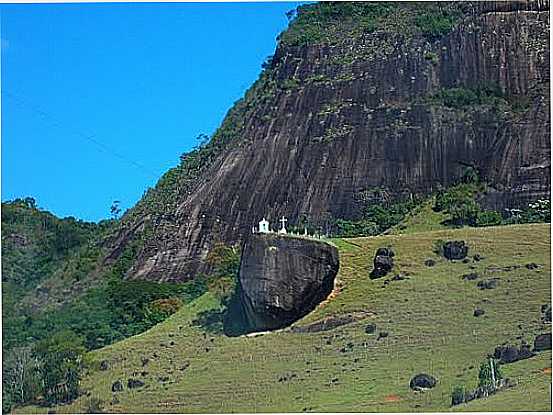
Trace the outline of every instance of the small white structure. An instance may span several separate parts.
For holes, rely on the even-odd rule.
[[[269,223],[264,217],[259,223],[259,228],[258,228],[260,233],[269,233]]]
[[[286,227],[285,229],[285,224],[287,221],[287,219],[283,216],[279,221],[281,222],[282,226],[278,233],[282,234],[286,234],[287,232]]]

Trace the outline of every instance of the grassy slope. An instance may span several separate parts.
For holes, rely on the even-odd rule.
[[[443,212],[435,212],[432,208],[436,198],[430,198],[412,211],[398,224],[384,233],[392,235],[416,233],[448,229],[449,228],[441,223],[450,218],[450,215]]]
[[[299,412],[303,410],[340,412],[389,411],[449,411],[450,391],[454,385],[475,386],[479,364],[495,346],[506,341],[517,342],[518,335],[530,342],[535,335],[552,329],[540,323],[540,305],[550,301],[550,225],[536,224],[475,229],[471,228],[334,241],[341,251],[340,277],[341,292],[297,324],[304,324],[329,315],[358,310],[370,311],[374,314],[365,320],[322,333],[302,334],[283,331],[256,337],[229,338],[205,333],[189,324],[196,312],[214,306],[214,300],[206,295],[147,332],[91,353],[95,363],[107,358],[110,363],[109,371],[91,370],[81,385],[93,396],[101,398],[108,412]],[[519,381],[519,386],[489,398],[452,408],[467,411],[550,410],[549,384],[552,376],[542,370],[551,367],[551,352],[545,352],[534,358],[504,366],[504,374]],[[411,275],[411,279],[383,285],[383,280],[372,281],[367,278],[375,248],[390,245],[396,250],[396,269]],[[436,258],[431,249],[434,239],[463,238],[470,246],[469,254],[478,252],[486,258],[482,261],[466,264]],[[409,378],[420,372],[433,373],[439,380],[437,387],[422,395],[408,389]],[[498,289],[482,291],[476,288],[476,281],[462,281],[460,276],[472,268],[483,275],[501,277]],[[145,380],[146,387],[113,394],[110,385],[119,378],[125,381],[132,376]],[[494,272],[488,268],[494,266],[523,265],[529,262],[541,264],[543,268],[531,271],[523,267],[512,271]],[[367,322],[375,322],[378,328],[389,332],[388,338],[377,341],[376,336],[363,333]],[[88,398],[82,397],[71,405],[57,408],[57,412],[84,412]],[[472,317],[476,305],[486,309],[485,317]],[[438,264],[431,268],[424,266],[423,260],[433,256]],[[286,374],[296,374],[290,381],[278,381]],[[352,351],[339,351],[349,342],[353,343]],[[151,359],[143,368],[141,361],[142,356]]]

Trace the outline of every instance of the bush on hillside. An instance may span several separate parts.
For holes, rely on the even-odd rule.
[[[486,210],[488,211],[482,211],[477,214],[476,222],[475,226],[481,227],[488,226],[493,226],[502,225],[503,219],[500,213],[496,211]]]
[[[465,400],[465,387],[463,386],[455,386],[452,391],[451,396],[451,404],[452,406],[462,404]]]
[[[39,359],[41,363],[39,371],[41,383],[42,395],[48,404],[55,404],[66,403],[71,401],[78,397],[82,366],[82,359],[85,349],[82,338],[69,331],[63,331],[55,334],[49,338],[41,341],[36,344],[34,348],[34,355]]]
[[[478,377],[479,381],[478,386],[488,386],[495,387],[494,378],[496,382],[503,378],[502,372],[501,372],[499,363],[493,360],[489,360],[491,361],[486,361],[481,364]],[[493,367],[493,373],[492,370],[492,365]]]

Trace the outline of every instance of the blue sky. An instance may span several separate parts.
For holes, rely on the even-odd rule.
[[[164,172],[178,163],[179,155],[193,147],[198,133],[212,134],[227,111],[259,75],[261,62],[276,49],[276,36],[288,25],[285,13],[300,3],[274,2],[266,3],[92,4],[0,5],[1,31],[2,200],[33,195],[40,206],[60,216],[71,216],[95,221],[109,216],[109,208],[113,200],[120,200],[124,209],[131,207]]]

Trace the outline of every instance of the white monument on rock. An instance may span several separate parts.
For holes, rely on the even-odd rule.
[[[259,228],[258,228],[260,233],[269,233],[269,223],[264,217],[259,223]]]
[[[282,234],[286,234],[287,232],[286,227],[285,229],[285,224],[287,221],[287,219],[283,216],[279,221],[281,222],[282,226],[278,233]]]

